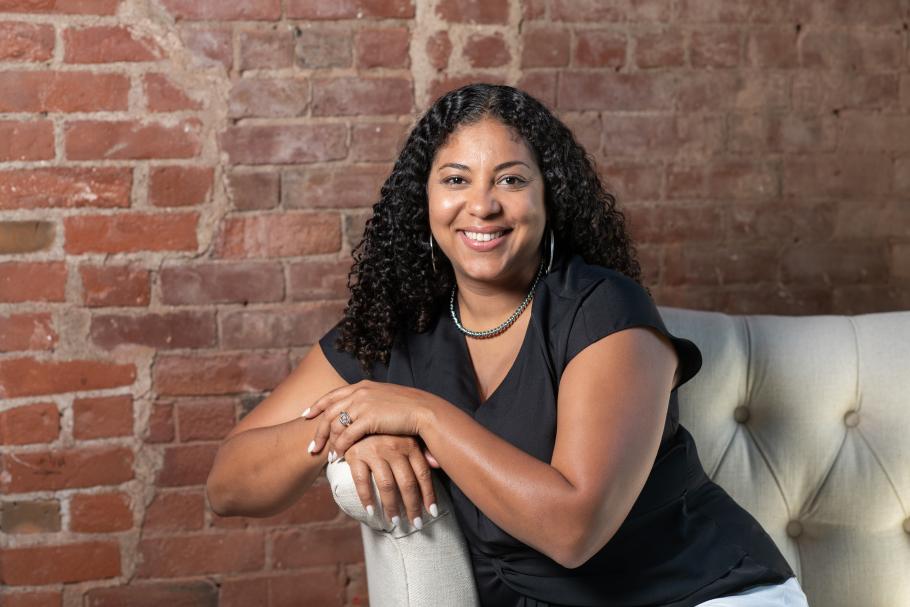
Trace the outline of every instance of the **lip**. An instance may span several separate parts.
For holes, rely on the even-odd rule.
[[[509,231],[512,229],[505,226],[495,226],[488,226],[472,227],[460,228],[459,231],[468,231],[480,233],[492,233],[500,231]]]
[[[459,230],[459,238],[466,246],[472,250],[480,252],[485,252],[496,248],[508,237],[512,230],[506,230],[503,235],[490,241],[482,242],[475,241],[467,237],[464,230]],[[486,230],[484,233],[500,231],[500,229]],[[468,231],[476,231],[472,229]]]

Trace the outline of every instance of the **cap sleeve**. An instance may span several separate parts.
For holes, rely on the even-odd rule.
[[[622,329],[639,326],[652,327],[668,337],[675,349],[679,360],[680,378],[674,389],[678,388],[697,374],[703,364],[701,350],[691,340],[675,336],[668,331],[654,301],[643,287],[630,277],[618,273],[614,276],[601,279],[583,295],[569,333],[565,364],[586,347],[598,340]]]
[[[365,376],[358,361],[355,356],[348,352],[335,350],[334,344],[339,334],[341,321],[340,321],[319,340],[319,344],[326,358],[335,369],[337,373],[351,385],[365,379]]]

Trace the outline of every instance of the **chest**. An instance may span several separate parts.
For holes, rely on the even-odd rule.
[[[518,361],[528,328],[530,314],[522,314],[508,329],[499,335],[492,338],[480,339],[465,336],[466,345],[480,402],[485,402],[502,384]]]

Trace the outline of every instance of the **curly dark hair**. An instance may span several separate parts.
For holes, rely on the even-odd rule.
[[[430,232],[426,187],[435,153],[458,127],[491,116],[521,135],[535,156],[544,180],[546,216],[562,255],[579,254],[588,263],[615,269],[641,284],[639,263],[621,211],[616,208],[614,196],[605,190],[595,168],[595,162],[564,124],[539,101],[524,91],[506,85],[473,83],[451,91],[438,98],[413,127],[374,205],[372,217],[367,220],[363,238],[352,251],[354,262],[347,279],[351,294],[334,347],[356,355],[366,376],[371,378],[373,363],[388,364],[392,348],[403,329],[423,333],[449,304],[447,299],[455,280],[453,267],[444,255],[436,255],[437,272],[433,273],[428,242]]]

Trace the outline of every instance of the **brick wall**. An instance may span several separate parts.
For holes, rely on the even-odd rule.
[[[630,220],[647,280],[660,304],[741,313],[857,313],[910,308],[910,1],[821,2],[810,0],[651,0],[643,3],[566,0],[346,0],[0,0],[0,445],[2,452],[0,527],[3,605],[255,605],[300,605],[365,605],[366,588],[358,528],[339,513],[323,481],[298,504],[273,519],[219,518],[206,507],[203,484],[220,439],[285,376],[342,312],[350,253],[409,124],[438,94],[472,80],[504,82],[524,87],[554,108],[595,156]]]

